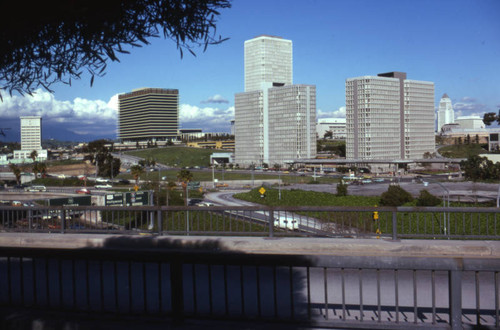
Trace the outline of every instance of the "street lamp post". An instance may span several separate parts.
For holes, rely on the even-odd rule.
[[[281,173],[281,169],[278,173],[279,179],[279,183],[278,181],[279,187],[279,200],[281,200],[281,179],[280,175]]]
[[[446,195],[443,195],[444,203],[447,208],[451,207],[450,206],[450,193],[449,191],[444,185],[437,181],[432,181],[432,183],[435,183],[439,185],[445,191]],[[449,229],[448,231],[449,221],[449,211],[448,213],[444,212],[443,215],[444,219],[444,228],[443,228],[445,236],[446,235],[448,235]]]

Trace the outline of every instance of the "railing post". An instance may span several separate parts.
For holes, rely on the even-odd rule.
[[[450,323],[451,329],[462,329],[462,270],[449,270],[449,303]]]
[[[65,232],[65,210],[63,209],[60,210],[61,226],[61,233],[64,234]]]
[[[274,210],[272,209],[270,210],[269,211],[269,237],[273,237],[274,235]]]
[[[397,209],[392,211],[392,240],[397,240]]]
[[[28,232],[31,232],[33,227],[33,212],[30,208],[30,210],[28,210]]]
[[[157,222],[158,234],[161,235],[162,231],[162,210],[160,206],[157,211]]]
[[[170,277],[171,293],[171,297],[172,315],[174,322],[178,323],[183,323],[184,319],[184,304],[183,281],[183,266],[179,259],[174,259],[170,264]]]

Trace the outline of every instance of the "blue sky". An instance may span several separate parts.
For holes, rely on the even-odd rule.
[[[435,83],[435,105],[445,92],[451,97],[457,115],[479,115],[500,110],[500,1],[496,0],[408,0],[386,1],[356,0],[347,1],[325,0],[234,0],[230,9],[222,10],[216,33],[231,39],[221,44],[209,47],[204,53],[202,48],[196,50],[196,58],[186,52],[182,60],[174,42],[162,38],[152,39],[149,46],[130,49],[131,55],[122,55],[119,62],[109,63],[105,76],[94,81],[94,85],[90,88],[90,77],[84,75],[70,86],[61,84],[53,86],[54,95],[40,89],[34,97],[17,95],[4,97],[4,102],[0,103],[0,127],[11,127],[4,140],[19,140],[19,115],[40,114],[43,118],[43,138],[51,138],[87,141],[102,137],[116,138],[116,95],[142,87],[178,88],[180,93],[180,127],[185,128],[201,128],[205,131],[229,132],[229,122],[234,116],[234,94],[244,90],[243,42],[261,34],[280,36],[293,41],[294,82],[317,85],[317,118],[345,116],[345,78],[395,71],[407,72],[409,79],[431,81]]]

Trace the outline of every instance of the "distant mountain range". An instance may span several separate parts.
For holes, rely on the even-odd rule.
[[[61,141],[82,142],[87,142],[100,139],[109,139],[113,140],[117,138],[115,134],[98,134],[101,132],[96,132],[96,134],[89,134],[85,135],[77,134],[61,127],[65,125],[58,124],[54,124],[42,123],[42,140],[47,140],[52,139]],[[15,122],[11,123],[6,122],[1,124],[1,128],[10,128],[3,131],[6,136],[0,135],[0,141],[9,142],[20,142],[20,132],[19,121],[18,118]]]

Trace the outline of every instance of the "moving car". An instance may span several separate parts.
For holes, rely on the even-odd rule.
[[[90,190],[87,188],[80,188],[75,191],[75,192],[79,194],[91,194]]]
[[[46,187],[42,185],[32,185],[34,186],[29,186],[23,189],[26,191],[29,192],[44,192],[46,191]]]
[[[97,189],[102,189],[106,190],[107,189],[111,189],[112,187],[112,185],[108,184],[97,184],[99,185],[95,185],[94,188]]]

